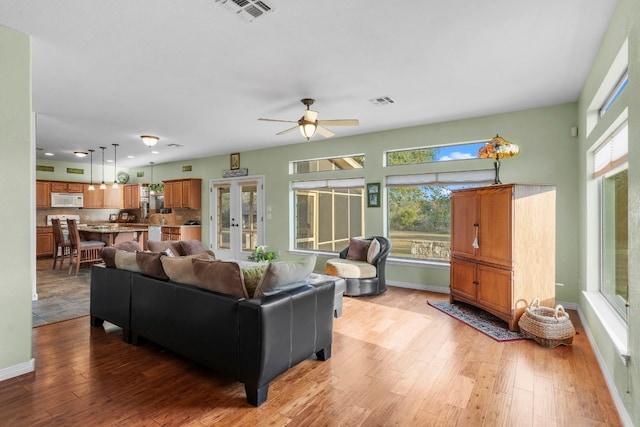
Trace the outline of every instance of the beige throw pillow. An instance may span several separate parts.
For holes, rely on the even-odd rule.
[[[266,269],[256,289],[253,297],[256,298],[276,294],[280,292],[298,287],[306,283],[306,279],[313,270],[316,263],[316,255],[306,257],[299,261],[287,262],[271,262]]]
[[[366,259],[369,264],[373,264],[373,262],[380,252],[381,248],[380,242],[375,238],[373,238],[369,246],[367,253],[367,257]]]
[[[194,272],[192,259],[215,260],[215,258],[205,252],[203,253],[181,257],[162,257],[161,261],[165,272],[171,281],[178,283],[193,285],[198,285],[198,282]]]

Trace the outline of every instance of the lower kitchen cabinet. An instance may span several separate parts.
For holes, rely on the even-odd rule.
[[[36,256],[52,256],[54,248],[54,240],[53,231],[52,227],[36,227]]]
[[[170,240],[201,240],[201,226],[162,226],[161,231],[162,241]]]

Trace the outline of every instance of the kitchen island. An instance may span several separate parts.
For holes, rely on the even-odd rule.
[[[132,240],[137,242],[143,250],[147,250],[148,228],[146,225],[135,225],[89,225],[77,227],[82,240],[96,240],[103,241],[108,246],[123,242]]]

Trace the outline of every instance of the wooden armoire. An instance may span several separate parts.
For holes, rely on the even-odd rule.
[[[474,305],[506,321],[512,331],[518,330],[518,320],[533,298],[538,297],[542,306],[555,307],[555,217],[556,194],[554,185],[503,184],[476,188],[456,190],[452,191],[450,294],[450,302],[460,301]]]

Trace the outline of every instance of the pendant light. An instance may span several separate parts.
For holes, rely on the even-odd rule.
[[[104,181],[104,150],[107,148],[103,146],[99,147],[102,151],[102,181],[99,188],[102,190],[106,190],[106,185]]]
[[[93,161],[92,159],[94,150],[93,149],[89,149],[90,157],[90,184],[88,188],[89,191],[94,191],[95,189],[95,187],[93,183]]]
[[[114,148],[114,181],[112,187],[114,189],[118,189],[119,187],[117,177],[117,146],[119,146],[119,144],[112,144]]]
[[[155,191],[154,189],[155,187],[153,183],[153,168],[154,162],[149,162],[151,166],[150,180],[151,182],[149,186],[150,190],[150,195],[155,195]]]

